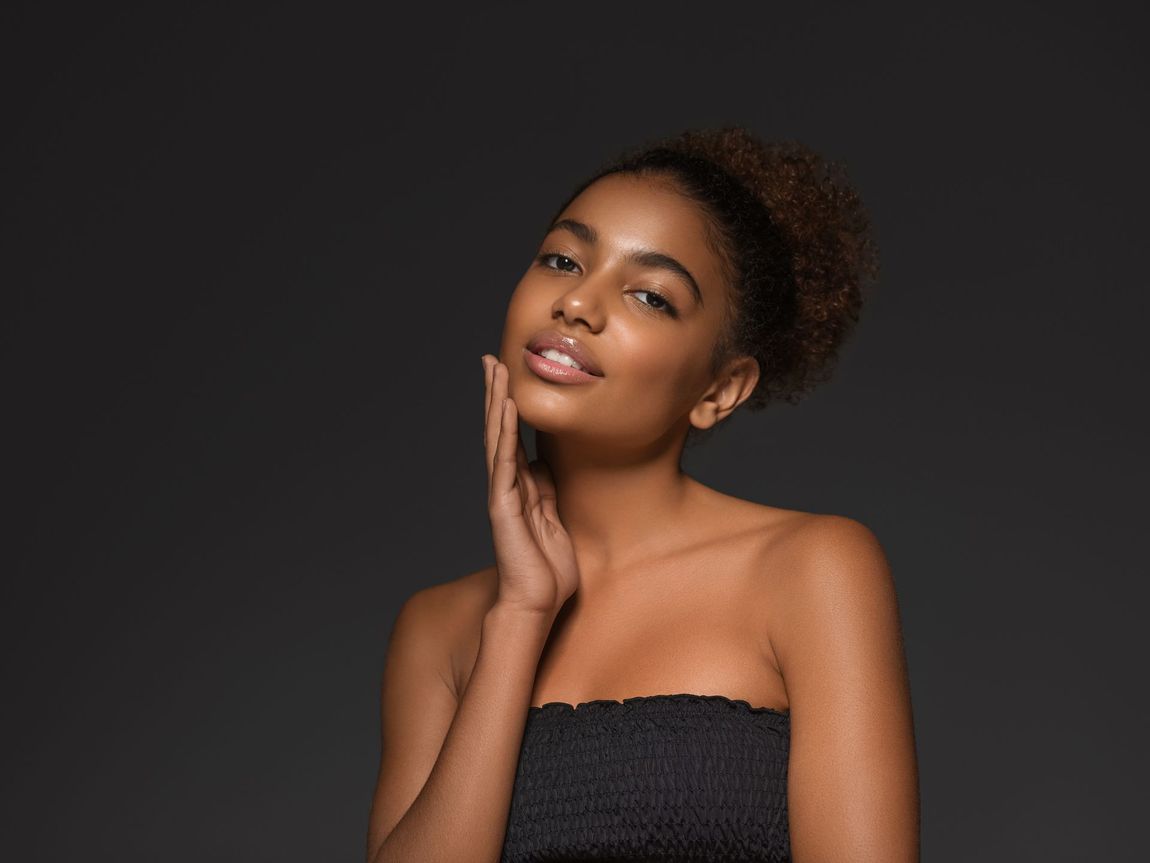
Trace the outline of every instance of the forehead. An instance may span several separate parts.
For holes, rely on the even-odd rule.
[[[572,218],[590,225],[599,236],[599,244],[612,251],[621,252],[638,248],[656,250],[678,259],[693,273],[705,298],[714,295],[722,286],[721,262],[708,240],[707,223],[698,204],[678,192],[667,178],[618,174],[611,174],[596,181],[576,197],[560,214],[560,218]]]
[[[610,232],[612,241],[632,237],[649,243],[662,238],[685,246],[701,240],[705,224],[697,204],[675,191],[669,179],[660,177],[611,174],[596,181],[583,191],[567,206],[562,215],[570,217],[584,216],[597,219],[601,235]]]

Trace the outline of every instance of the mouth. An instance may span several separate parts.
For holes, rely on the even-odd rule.
[[[549,349],[545,349],[544,354],[537,353],[527,348],[523,348],[523,355],[526,366],[538,377],[551,383],[562,384],[584,384],[594,382],[602,379],[602,375],[596,375],[577,368],[567,362],[552,358],[556,353]]]
[[[551,364],[562,366],[592,377],[604,377],[603,371],[587,345],[571,337],[554,330],[545,330],[535,334],[526,346],[527,351],[536,356],[546,360]]]

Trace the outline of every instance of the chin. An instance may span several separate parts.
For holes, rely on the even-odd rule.
[[[515,401],[520,419],[526,424],[537,431],[552,434],[567,434],[586,430],[586,415],[580,416],[577,410],[559,394],[544,392],[526,393],[521,387],[522,402],[514,391],[509,390],[510,397]]]

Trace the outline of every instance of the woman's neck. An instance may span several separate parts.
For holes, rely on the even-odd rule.
[[[625,455],[606,452],[602,446],[578,445],[550,434],[536,433],[537,456],[547,463],[556,487],[557,507],[561,520],[571,539],[583,575],[626,569],[630,563],[657,555],[667,545],[669,533],[683,524],[698,483],[680,470],[681,443],[654,447],[646,452]]]

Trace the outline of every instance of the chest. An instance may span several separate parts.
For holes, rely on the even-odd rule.
[[[616,699],[651,693],[719,693],[748,700],[753,704],[777,704],[777,689],[769,677],[770,664],[757,614],[733,583],[700,583],[683,590],[670,583],[654,589],[575,603],[557,618],[541,655],[532,692],[532,706],[558,700],[572,704],[594,699]]]
[[[719,694],[754,705],[787,709],[786,690],[771,649],[769,636],[770,574],[757,550],[728,544],[723,548],[634,571],[621,578],[597,579],[572,597],[555,620],[539,660],[530,705],[560,702],[572,705],[599,699],[621,700],[638,695],[678,693]],[[461,664],[464,686],[479,650],[478,634],[470,643]]]

